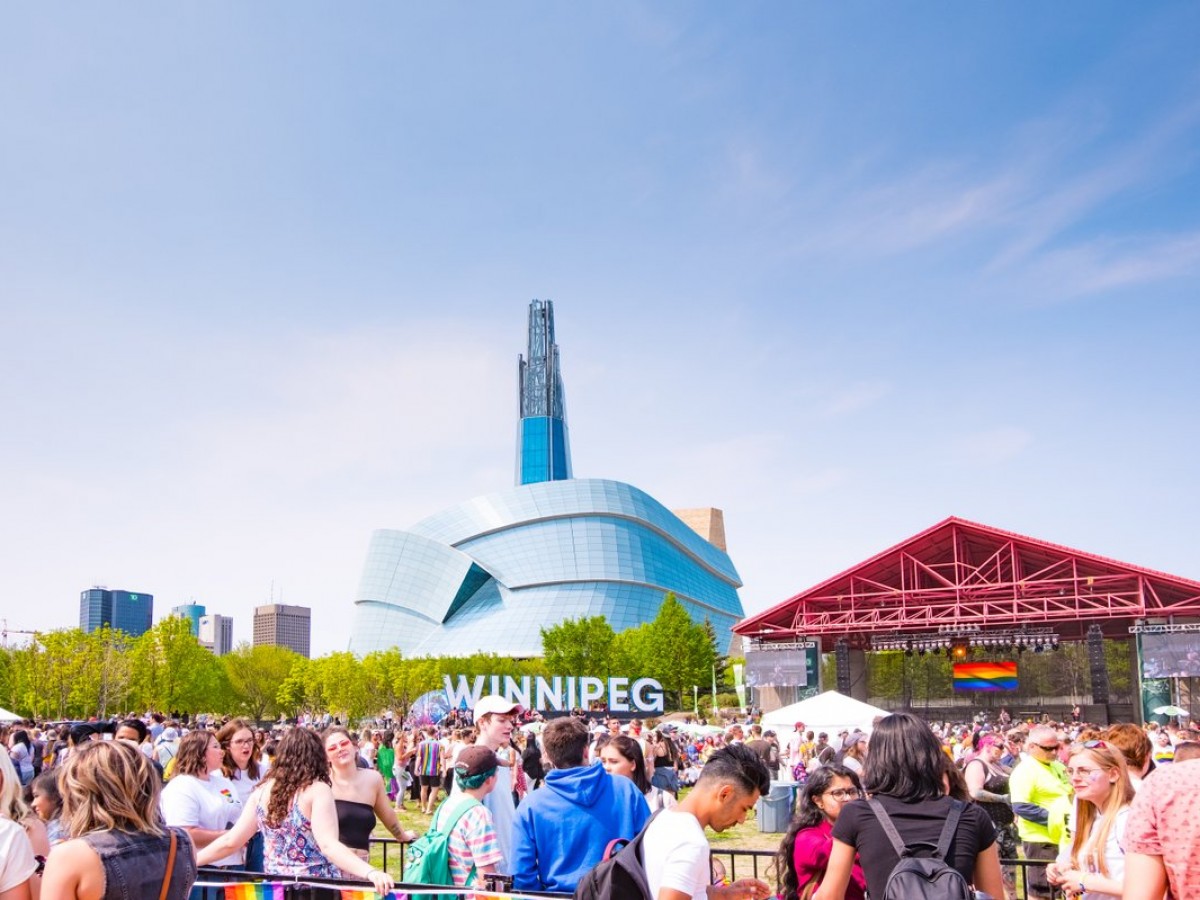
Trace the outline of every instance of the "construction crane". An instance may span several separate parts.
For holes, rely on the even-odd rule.
[[[19,634],[33,635],[37,633],[36,631],[15,628],[11,630],[8,626],[7,619],[0,619],[0,646],[8,648],[8,638],[10,633]]]

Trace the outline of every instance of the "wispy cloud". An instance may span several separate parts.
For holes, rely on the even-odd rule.
[[[864,178],[839,193],[816,188],[809,192],[824,208],[811,206],[798,215],[808,223],[794,232],[797,251],[806,258],[831,257],[858,261],[892,257],[932,247],[959,247],[961,273],[1027,290],[1048,283],[1047,273],[1068,269],[1075,276],[1072,296],[1190,273],[1194,269],[1196,235],[1191,232],[1145,234],[1104,218],[1106,207],[1130,194],[1157,186],[1195,164],[1198,153],[1193,147],[1200,124],[1200,100],[1175,107],[1130,136],[1113,134],[1114,125],[1087,105],[1015,127],[1005,150],[993,164],[977,159],[945,159],[927,163],[889,178]],[[1092,233],[1086,240],[1073,234],[1081,229]]]

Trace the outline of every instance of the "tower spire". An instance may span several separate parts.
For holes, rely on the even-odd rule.
[[[572,478],[564,393],[559,362],[559,350],[555,340],[553,309],[552,301],[535,299],[530,303],[527,348],[527,356],[518,356],[520,422],[517,461],[517,485]]]

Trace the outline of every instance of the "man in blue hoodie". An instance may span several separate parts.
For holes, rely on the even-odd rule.
[[[608,844],[616,838],[630,839],[637,835],[650,818],[648,803],[630,778],[609,775],[601,765],[587,765],[585,759],[589,736],[586,726],[572,715],[550,721],[542,733],[542,746],[553,767],[546,777],[544,786],[529,793],[517,809],[514,827],[512,869],[514,890],[573,893],[582,877],[600,861]]]

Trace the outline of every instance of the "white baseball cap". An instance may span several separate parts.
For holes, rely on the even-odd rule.
[[[476,720],[488,714],[494,714],[509,715],[517,712],[521,709],[520,705],[510,701],[499,695],[488,695],[477,701],[474,707],[473,714]]]

